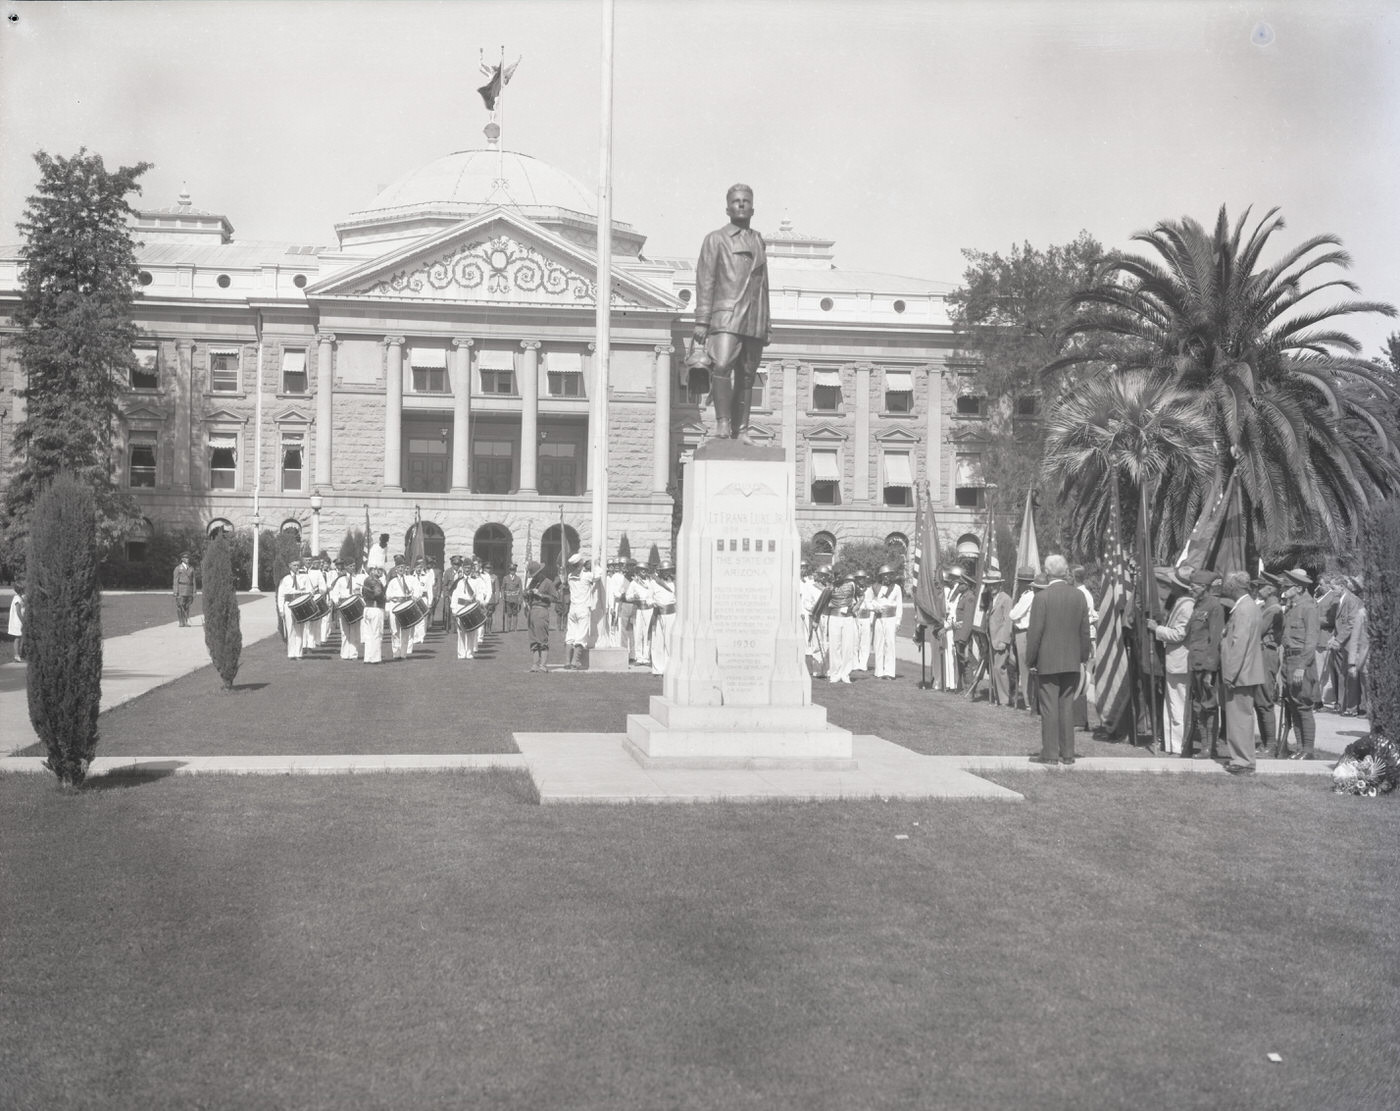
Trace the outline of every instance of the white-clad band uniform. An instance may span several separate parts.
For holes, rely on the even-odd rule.
[[[317,620],[317,638],[319,643],[324,644],[329,643],[332,629],[336,623],[333,606]],[[332,567],[323,566],[317,569],[321,582],[321,591],[329,596],[329,591],[337,576],[340,572]]]
[[[282,579],[277,588],[276,601],[286,635],[287,655],[288,659],[301,659],[306,645],[306,622],[298,621],[292,616],[291,605],[310,593],[310,580],[298,561],[292,564],[291,569]]]
[[[329,590],[329,597],[340,633],[340,646],[339,657],[343,660],[359,660],[361,648],[361,638],[360,621],[348,621],[340,611],[341,605],[353,596],[360,595],[363,575],[354,575],[342,568],[334,572]]]
[[[902,588],[891,572],[880,576],[880,585],[873,590],[874,619],[872,636],[874,651],[874,675],[878,678],[895,678],[897,664],[895,651],[896,633],[902,619],[903,605]]]
[[[654,616],[651,628],[650,649],[651,668],[654,675],[664,675],[669,662],[672,633],[676,618],[676,595],[669,568],[663,567],[657,577],[650,582],[649,592]]]
[[[426,569],[409,573],[406,578],[413,597],[425,603],[429,602],[431,587],[431,578]],[[428,624],[428,620],[420,620],[412,628],[412,644],[416,646],[424,642],[426,638]]]
[[[653,604],[651,600],[650,579],[644,575],[639,575],[629,587],[626,596],[635,603],[633,659],[636,664],[650,664],[650,651],[651,629],[653,611]]]
[[[360,624],[360,637],[363,647],[363,661],[368,664],[382,663],[382,648],[384,625],[384,590],[381,570],[375,568],[361,578],[360,590],[365,599],[365,609]]]
[[[471,587],[477,598],[483,606],[489,609],[494,599],[494,587],[491,576],[482,564],[476,567],[470,576]],[[489,630],[488,625],[484,625],[473,631],[471,644],[473,653],[477,651],[484,636]]]
[[[458,618],[468,612],[474,604],[484,605],[483,601],[477,596],[471,576],[461,576],[454,581],[449,602],[449,610],[456,634],[456,651],[458,660],[473,659],[479,642],[480,627],[469,630],[464,628]]]
[[[415,642],[412,628],[404,629],[394,611],[394,607],[416,596],[416,590],[408,575],[399,567],[392,572],[386,587],[386,611],[390,628],[392,656],[396,659],[405,659],[411,656]]]
[[[857,601],[855,610],[856,628],[856,645],[853,671],[868,672],[874,645],[874,625],[876,613],[874,603],[875,588],[871,587],[864,572],[859,572],[856,579]]]

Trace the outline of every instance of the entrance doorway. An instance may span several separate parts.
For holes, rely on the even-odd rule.
[[[504,525],[497,523],[488,523],[476,531],[473,544],[474,555],[490,569],[499,575],[504,575],[510,564],[512,555],[513,537],[511,531]]]
[[[422,523],[423,535],[423,557],[439,569],[443,567],[445,553],[445,536],[442,529],[433,522],[426,521]],[[405,552],[410,562],[414,559],[414,545],[416,536],[417,524],[409,527],[405,535]]]
[[[540,559],[544,566],[552,566],[561,572],[565,570],[561,558],[561,526],[555,523],[545,530],[541,538]],[[564,525],[562,534],[568,548],[568,555],[572,555],[580,550],[579,534],[570,526]]]
[[[451,479],[451,427],[446,423],[416,421],[405,421],[403,430],[404,448],[402,488],[406,492],[445,493],[449,491]]]

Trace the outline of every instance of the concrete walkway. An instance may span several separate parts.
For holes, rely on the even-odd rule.
[[[176,622],[148,628],[127,635],[104,640],[100,711],[107,711],[193,671],[211,664],[198,617],[192,625],[181,629]],[[26,687],[21,684],[15,689],[0,690],[0,753],[9,754],[39,743],[29,719]],[[271,594],[240,605],[240,625],[245,646],[277,633],[276,602]],[[6,664],[7,669],[23,665]]]

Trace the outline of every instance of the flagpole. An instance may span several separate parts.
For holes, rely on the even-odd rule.
[[[592,490],[592,547],[594,572],[606,565],[608,533],[608,478],[607,469],[611,294],[612,290],[611,235],[611,182],[614,12],[614,0],[603,0],[600,153],[598,201],[594,369],[590,410],[590,450],[589,467]]]

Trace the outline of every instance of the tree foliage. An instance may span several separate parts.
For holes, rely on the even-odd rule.
[[[1369,656],[1366,666],[1367,693],[1372,729],[1393,740],[1400,738],[1400,557],[1400,500],[1391,499],[1373,511],[1363,532],[1363,599],[1369,646]]]
[[[69,159],[36,153],[41,178],[17,226],[23,237],[23,292],[14,318],[20,330],[16,345],[25,378],[25,418],[16,426],[15,447],[19,465],[4,494],[3,533],[9,563],[22,551],[39,493],[62,471],[85,485],[93,493],[100,543],[113,542],[136,516],[134,503],[113,481],[113,436],[118,392],[136,366],[133,346],[138,337],[132,309],[137,268],[127,220],[134,214],[126,198],[140,190],[136,180],[150,167],[144,163],[108,172],[100,156],[82,150]]]
[[[27,551],[28,708],[34,729],[47,751],[47,765],[66,787],[81,784],[96,749],[101,691],[102,641],[95,498],[86,483],[62,473],[48,484],[37,500]]]
[[[240,618],[233,567],[233,546],[229,539],[221,536],[207,544],[201,565],[203,624],[205,642],[213,664],[223,680],[225,689],[231,689],[238,671],[242,645]]]
[[[1079,375],[1044,376],[1045,368],[1064,354],[1064,331],[1074,318],[1071,296],[1091,287],[1105,256],[1104,248],[1085,230],[1071,242],[1039,249],[1026,242],[1003,253],[963,249],[968,264],[962,285],[946,299],[962,352],[975,357],[978,388],[987,395],[991,415],[982,459],[984,479],[996,487],[995,501],[1001,513],[1019,515],[1027,492],[1040,484],[1045,432],[1040,419]],[[1037,528],[1043,544],[1055,549],[1066,545],[1058,500],[1053,497],[1037,497]],[[1029,412],[1018,413],[1018,404],[1025,404]]]
[[[1334,235],[1313,236],[1269,264],[1262,260],[1271,237],[1285,225],[1275,208],[1249,230],[1249,209],[1231,226],[1223,205],[1212,231],[1188,217],[1134,235],[1150,252],[1112,258],[1095,287],[1073,298],[1082,313],[1064,330],[1068,341],[1089,338],[1091,347],[1072,349],[1049,367],[1052,373],[1081,366],[1096,344],[1116,343],[1114,362],[1120,372],[1141,371],[1201,400],[1216,447],[1215,465],[1223,475],[1239,473],[1246,512],[1260,548],[1267,552],[1302,539],[1339,539],[1355,530],[1374,501],[1400,491],[1400,443],[1344,383],[1382,398],[1394,395],[1373,364],[1358,357],[1359,343],[1337,326],[1340,317],[1362,313],[1396,314],[1389,304],[1345,298],[1327,306],[1317,300],[1343,290],[1357,294],[1355,283],[1339,278],[1320,279],[1324,267],[1349,267],[1350,259]]]

